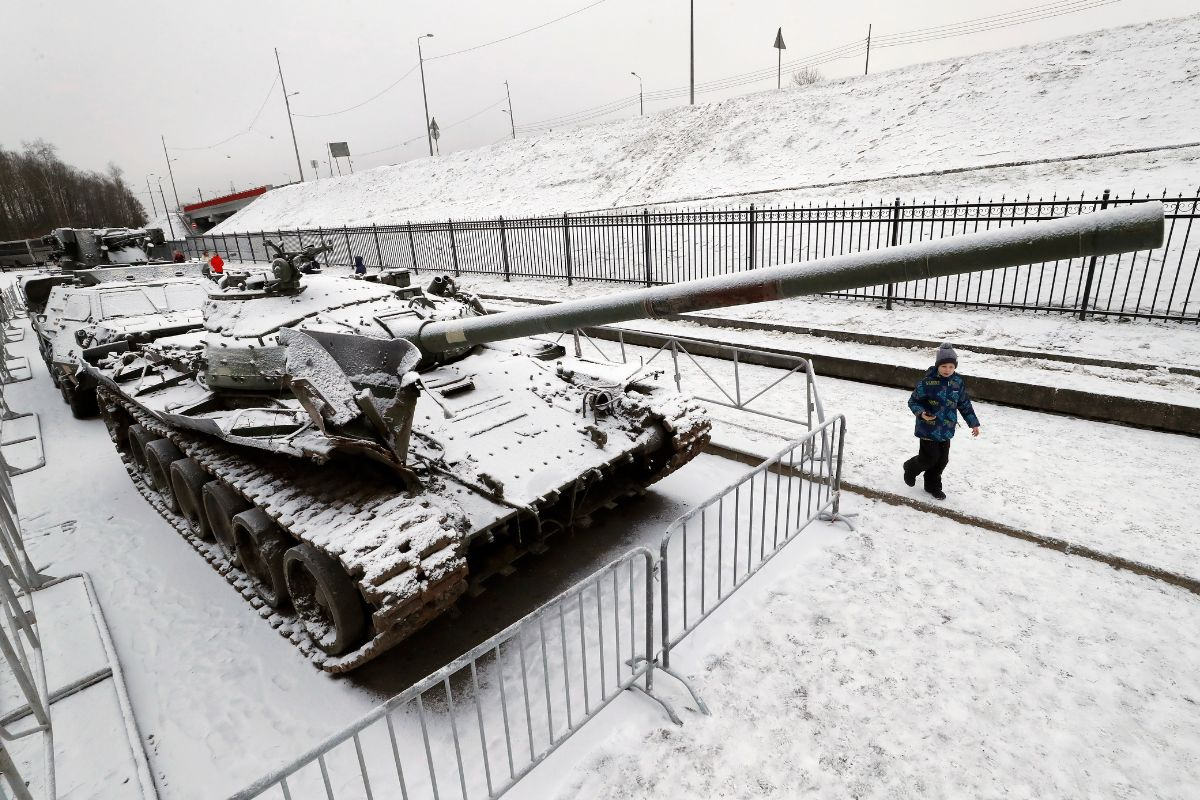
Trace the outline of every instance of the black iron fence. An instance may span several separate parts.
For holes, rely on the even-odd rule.
[[[1200,216],[1200,197],[1120,197],[1107,192],[1096,198],[981,201],[857,203],[713,210],[648,211],[514,219],[495,219],[328,229],[281,230],[193,237],[186,242],[187,251],[195,256],[208,249],[231,260],[269,262],[264,240],[282,241],[287,250],[325,241],[334,248],[323,258],[328,267],[352,269],[357,256],[369,267],[398,267],[424,272],[597,281],[645,285],[664,284],[974,232],[1085,213],[1159,198],[1166,207],[1167,233],[1163,248],[1131,254],[1050,262],[1000,270],[855,289],[834,296],[884,302],[946,305],[1200,322],[1200,291],[1194,287],[1200,263],[1200,231],[1192,237],[1193,224]]]

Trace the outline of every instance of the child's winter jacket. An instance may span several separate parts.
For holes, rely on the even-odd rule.
[[[918,438],[939,441],[949,441],[955,434],[958,413],[962,414],[969,427],[978,427],[980,423],[974,412],[963,377],[956,373],[948,378],[942,378],[938,373],[938,367],[929,368],[909,398],[908,407],[917,415],[915,433]],[[931,423],[921,418],[920,413],[927,413],[935,417]]]

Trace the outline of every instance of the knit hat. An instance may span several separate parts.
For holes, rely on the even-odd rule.
[[[953,363],[957,368],[958,362],[958,357],[956,352],[950,343],[946,342],[941,344],[936,353],[935,366],[939,366],[945,363]]]

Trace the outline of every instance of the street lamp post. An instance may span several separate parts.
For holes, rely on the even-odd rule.
[[[296,159],[299,171],[300,181],[304,182],[304,175],[298,149],[298,145],[292,115],[290,109],[289,95],[286,89],[282,72],[281,64],[277,48],[274,48],[282,91],[284,95],[285,105],[289,120],[289,125],[293,141]]]
[[[154,176],[157,178],[159,191],[164,207],[164,211],[168,221],[168,225],[173,239],[175,239],[175,233],[174,235],[172,215],[166,204],[165,197],[161,184],[162,178],[159,176]],[[182,232],[186,238],[186,230]]]
[[[630,74],[637,78],[639,82],[639,116],[644,116],[644,104],[643,79],[635,72],[631,72]]]
[[[429,155],[433,157],[433,144],[428,107],[426,87],[423,66],[423,54],[421,48],[421,39],[426,38],[433,38],[433,34],[425,34],[417,38],[417,42],[422,89],[427,136],[429,151]]]
[[[157,217],[157,210],[150,184],[150,177],[154,174],[146,175],[146,180],[147,190],[151,200],[152,204],[152,212]],[[164,211],[166,210],[164,207]]]
[[[159,134],[163,145],[164,157],[166,161],[174,196],[176,201],[176,209],[180,206],[178,195],[173,176],[173,172],[170,161],[171,162],[165,142],[165,136]]]

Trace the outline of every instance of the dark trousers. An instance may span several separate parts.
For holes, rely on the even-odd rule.
[[[914,477],[924,473],[924,486],[927,491],[940,491],[942,487],[941,476],[948,462],[951,442],[920,439],[920,446],[918,454],[904,463],[905,473]]]

